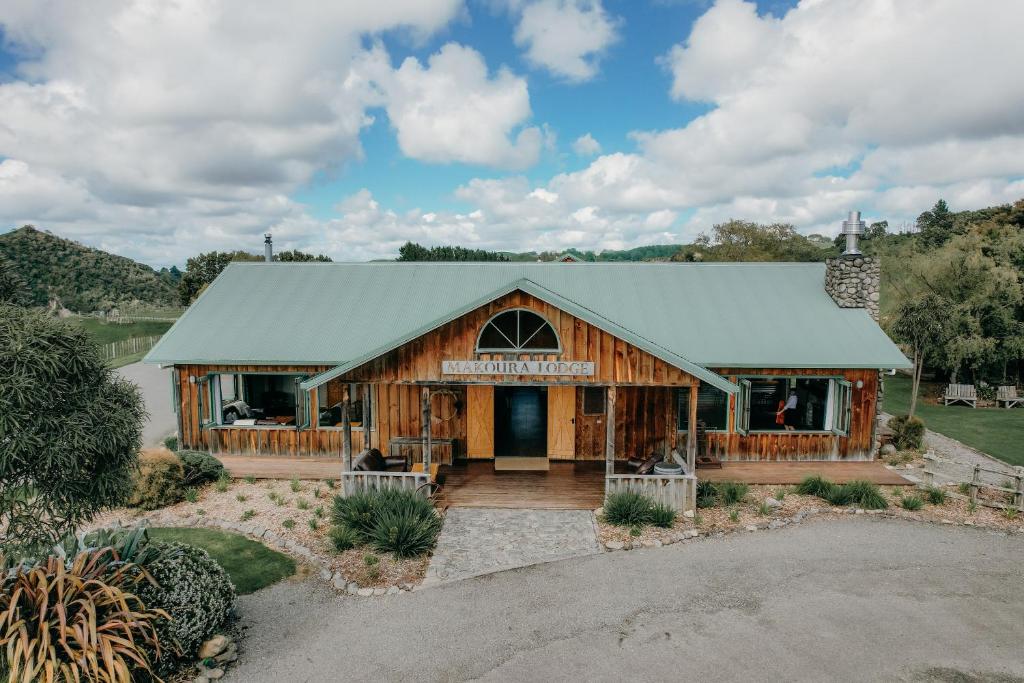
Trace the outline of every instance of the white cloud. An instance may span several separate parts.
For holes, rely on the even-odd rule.
[[[504,68],[490,79],[484,58],[472,48],[450,43],[429,58],[427,67],[411,56],[392,74],[384,76],[382,86],[389,118],[397,132],[399,144],[404,154],[412,158],[433,162],[459,162],[517,169],[528,167],[536,162],[546,136],[538,127],[521,127],[531,115],[527,83]]]
[[[572,148],[577,155],[586,157],[591,156],[595,156],[601,152],[601,145],[589,132],[577,138],[573,143]]]
[[[512,2],[512,7],[519,10],[519,22],[514,35],[516,45],[526,49],[525,56],[530,63],[568,81],[579,82],[590,80],[598,74],[600,56],[617,40],[618,20],[608,15],[599,0],[535,0],[527,3]]]

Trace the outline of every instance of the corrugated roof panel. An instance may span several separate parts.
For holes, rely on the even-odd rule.
[[[376,263],[346,264],[232,263],[146,356],[147,363],[269,363],[339,364],[362,357],[416,331],[425,329],[523,278],[677,356],[705,367],[909,367],[908,361],[863,309],[840,309],[823,290],[824,264],[789,263],[699,264]]]

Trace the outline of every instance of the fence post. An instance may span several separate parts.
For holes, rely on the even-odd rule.
[[[1019,512],[1024,512],[1024,467],[1018,466],[1015,468],[1016,474],[1015,476],[1016,484],[1015,504]]]
[[[971,502],[976,504],[980,487],[980,464],[975,464],[973,472],[972,481],[970,485],[970,498]]]

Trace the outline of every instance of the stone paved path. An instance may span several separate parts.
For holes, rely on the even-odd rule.
[[[424,581],[424,586],[455,581],[475,576],[546,562],[599,553],[601,549],[597,541],[593,512],[586,510],[524,510],[469,508],[451,508],[446,512],[445,522]]]

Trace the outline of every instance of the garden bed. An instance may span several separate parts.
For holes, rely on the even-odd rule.
[[[152,527],[216,527],[238,532],[257,539],[295,558],[314,565],[323,578],[330,580],[336,588],[352,592],[365,591],[409,590],[421,582],[429,561],[427,557],[403,559],[362,547],[339,552],[334,550],[328,537],[333,499],[340,490],[322,481],[254,480],[235,479],[225,484],[218,482],[197,487],[194,502],[188,500],[152,511],[124,508],[113,510],[96,519],[90,526],[95,528],[117,524],[128,526],[144,520]],[[366,555],[378,557],[375,572],[365,560]]]
[[[611,550],[661,546],[701,536],[784,527],[812,516],[837,518],[851,514],[864,514],[919,521],[980,527],[1008,532],[1024,533],[1024,516],[1009,517],[1002,511],[980,506],[972,508],[968,500],[960,494],[955,486],[940,487],[946,494],[946,500],[940,505],[931,504],[924,490],[907,487],[880,487],[889,507],[881,510],[865,510],[853,506],[837,507],[816,496],[800,495],[794,492],[794,487],[764,486],[753,485],[741,502],[728,506],[717,505],[698,509],[693,517],[680,516],[670,528],[647,526],[634,528],[611,525],[602,518],[602,509],[597,510],[598,539],[604,548]],[[904,496],[921,498],[924,505],[917,511],[904,510],[900,505]],[[769,508],[766,500],[774,498],[781,505]]]

